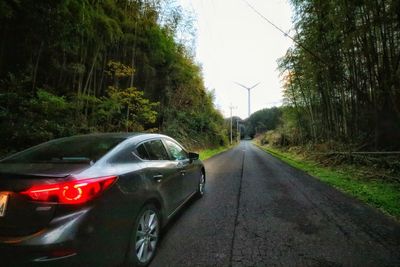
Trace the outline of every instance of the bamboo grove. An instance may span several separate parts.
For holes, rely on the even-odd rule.
[[[52,138],[74,134],[101,131],[155,131],[169,134],[192,146],[200,146],[212,144],[222,144],[226,138],[223,128],[223,118],[213,105],[213,96],[204,87],[200,67],[195,64],[189,48],[177,40],[179,25],[185,22],[182,10],[171,1],[113,0],[0,0],[0,152],[8,153]]]
[[[283,131],[289,136],[292,143],[320,142],[335,141],[354,146],[360,149],[376,149],[387,150],[400,149],[400,1],[392,0],[342,0],[338,1],[328,0],[291,0],[295,13],[295,44],[278,63],[284,81],[285,111],[283,115]]]

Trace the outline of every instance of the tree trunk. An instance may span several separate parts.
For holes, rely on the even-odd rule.
[[[36,60],[35,65],[33,72],[32,83],[32,90],[34,90],[36,86],[37,73],[40,59],[41,56],[44,43],[43,40],[40,45]]]

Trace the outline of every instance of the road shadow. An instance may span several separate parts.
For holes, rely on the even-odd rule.
[[[171,229],[175,227],[180,219],[184,216],[186,212],[193,208],[196,203],[197,202],[202,200],[202,198],[197,198],[199,197],[195,196],[186,202],[168,222],[163,228],[161,232],[161,233],[158,246],[161,247],[164,238],[171,230]]]

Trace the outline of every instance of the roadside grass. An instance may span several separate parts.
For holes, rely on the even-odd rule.
[[[234,146],[220,146],[220,147],[208,149],[201,150],[199,153],[200,155],[200,160],[202,160],[202,161],[212,157],[229,149],[233,147]]]
[[[273,148],[256,144],[262,149],[292,166],[302,170],[322,181],[370,205],[375,207],[399,220],[400,220],[400,183],[393,181],[385,181],[381,179],[377,179],[365,178],[358,168],[352,165],[329,167],[322,166],[317,162],[303,157],[294,153],[283,151]]]

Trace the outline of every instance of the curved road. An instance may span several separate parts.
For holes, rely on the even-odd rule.
[[[170,223],[165,231],[156,256],[151,266],[313,266],[400,266],[400,225],[379,212],[355,200],[320,182],[306,174],[287,165],[256,147],[249,142],[242,142],[239,146],[205,161],[207,176],[206,195],[201,199],[191,203]]]

